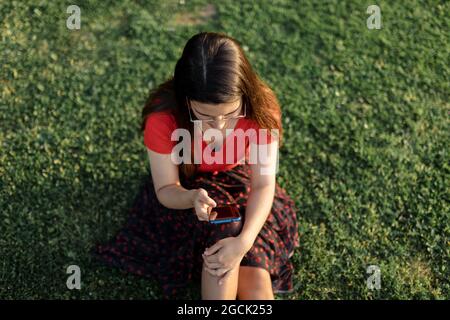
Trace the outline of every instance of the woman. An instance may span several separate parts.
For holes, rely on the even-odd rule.
[[[164,298],[175,298],[191,280],[201,280],[202,299],[274,299],[274,293],[292,292],[293,267],[290,258],[299,243],[294,201],[276,184],[275,169],[282,130],[280,108],[274,93],[254,72],[237,41],[223,34],[204,32],[192,37],[187,43],[175,69],[174,76],[152,92],[143,110],[142,130],[150,164],[149,178],[145,181],[130,211],[127,223],[109,243],[97,247],[96,254],[103,262],[129,272],[158,280],[162,287]],[[242,220],[219,224],[210,223],[218,216],[214,208],[230,203],[239,209]],[[185,148],[176,148],[178,141],[172,141],[174,131],[180,130],[194,139],[183,138]],[[266,150],[264,161],[252,157],[262,149]],[[245,133],[235,145],[232,140],[238,138],[238,132]],[[249,131],[257,134],[245,135]]]

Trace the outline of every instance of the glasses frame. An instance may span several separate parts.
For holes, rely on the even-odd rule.
[[[244,108],[244,114],[241,114],[237,116],[222,116],[221,120],[226,121],[233,119],[238,119],[247,117],[246,116],[246,102],[245,104],[243,100],[241,97],[241,102],[239,106],[236,110]],[[206,119],[193,119],[192,113],[194,113],[194,117],[195,115],[194,110],[191,111],[192,108],[189,102],[190,101],[187,101],[188,109],[189,113],[190,121],[194,123],[198,121],[199,121],[207,123],[213,122],[218,120],[210,118]]]

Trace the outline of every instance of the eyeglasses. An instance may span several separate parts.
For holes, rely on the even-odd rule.
[[[200,121],[208,123],[216,121],[216,119],[215,118],[222,117],[218,120],[228,121],[227,120],[243,118],[247,117],[246,116],[246,105],[244,102],[244,112],[243,114],[235,115],[242,109],[243,101],[241,98],[241,102],[238,108],[230,113],[226,115],[223,115],[216,117],[212,118],[212,117],[199,118],[195,116],[195,113],[190,104],[188,100],[188,109],[191,123],[192,122]],[[194,118],[192,114],[193,112],[194,114]],[[191,111],[192,108],[192,112]]]

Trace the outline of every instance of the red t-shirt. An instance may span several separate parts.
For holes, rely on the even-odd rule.
[[[272,139],[269,129],[265,132],[257,131],[261,128],[255,120],[244,118],[240,118],[232,132],[227,134],[220,149],[210,153],[212,147],[205,141],[201,138],[201,162],[198,170],[202,172],[211,171],[226,171],[241,163],[248,159],[250,142],[260,144],[271,143]],[[170,154],[174,148],[179,142],[171,140],[172,132],[178,127],[174,115],[169,111],[157,111],[150,114],[147,118],[144,133],[144,143],[146,147],[153,151],[164,154]],[[234,139],[234,159],[226,159],[227,142],[230,145],[229,150],[233,147],[231,139]],[[238,134],[245,138],[245,145],[240,148],[238,146]],[[194,153],[194,138],[191,138],[191,149]],[[208,149],[205,153],[206,147]]]

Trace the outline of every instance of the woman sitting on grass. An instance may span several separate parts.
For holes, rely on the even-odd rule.
[[[201,281],[202,299],[274,299],[274,293],[292,292],[293,267],[290,259],[299,243],[295,203],[276,182],[275,171],[279,142],[281,138],[281,111],[274,93],[254,72],[237,41],[223,34],[205,32],[193,36],[187,43],[175,69],[174,76],[152,92],[143,110],[142,129],[150,163],[149,175],[130,209],[127,223],[109,243],[97,247],[96,254],[103,262],[135,274],[150,277],[159,281],[165,298],[175,298],[190,281]],[[183,151],[183,162],[175,162],[177,141],[172,141],[172,133],[179,128],[201,140],[193,139]],[[230,204],[239,210],[241,220],[224,223],[214,223],[217,216],[214,208]],[[251,161],[253,153],[264,146],[266,151],[266,161]],[[235,148],[232,139],[237,139],[238,133],[252,130],[258,134],[244,136]],[[193,150],[197,141],[200,152],[200,163],[196,163]],[[216,133],[213,138],[207,131]]]

